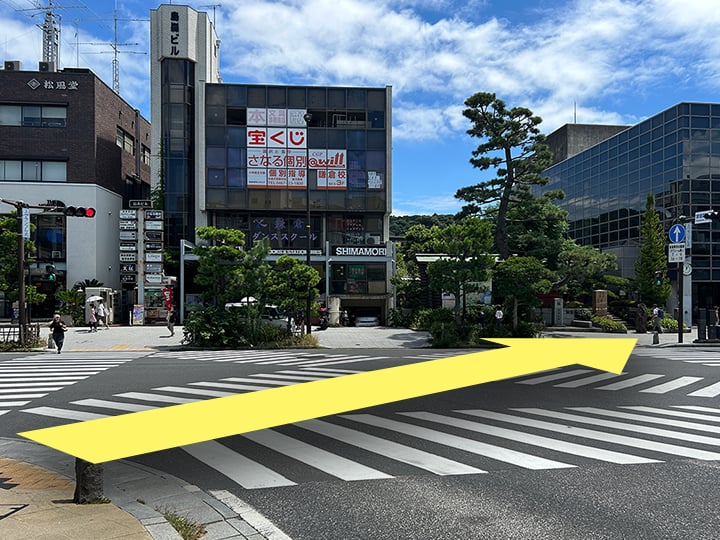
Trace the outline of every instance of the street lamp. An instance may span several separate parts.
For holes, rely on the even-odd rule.
[[[306,124],[307,133],[306,134],[306,231],[307,235],[306,258],[306,265],[311,269],[311,244],[310,201],[310,175],[308,139],[307,134],[309,134],[309,124],[312,118],[312,113],[306,112],[303,117]],[[308,288],[306,302],[306,311],[305,315],[306,325],[306,333],[311,335],[311,289],[308,282]]]

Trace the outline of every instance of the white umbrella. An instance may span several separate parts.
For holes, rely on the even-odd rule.
[[[100,296],[94,295],[95,296],[91,296],[86,299],[86,303],[95,302],[96,302],[104,299]]]

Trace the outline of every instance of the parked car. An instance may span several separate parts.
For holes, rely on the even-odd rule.
[[[379,317],[375,316],[355,316],[355,327],[371,327],[379,325]]]
[[[287,328],[287,319],[282,314],[276,305],[266,305],[263,308],[259,318],[264,322],[281,328]],[[252,307],[252,303],[244,302],[231,302],[225,304],[225,310],[230,311],[234,309],[247,309],[250,304]]]

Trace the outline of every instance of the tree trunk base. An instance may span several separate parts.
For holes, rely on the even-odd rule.
[[[77,504],[84,504],[101,502],[105,499],[103,493],[103,468],[102,464],[93,464],[76,457],[75,466],[76,485],[74,495],[73,502]]]

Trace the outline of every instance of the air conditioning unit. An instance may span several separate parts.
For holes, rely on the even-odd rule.
[[[51,259],[60,259],[62,256],[62,252],[60,251],[52,251]]]
[[[366,244],[372,245],[376,245],[381,243],[381,239],[380,235],[373,235],[369,234],[367,235],[366,236]]]
[[[42,72],[54,72],[56,71],[55,67],[55,63],[53,62],[40,61],[39,64],[39,71]]]
[[[4,70],[7,71],[20,71],[21,69],[21,63],[18,59],[13,61],[5,61],[4,64]]]

